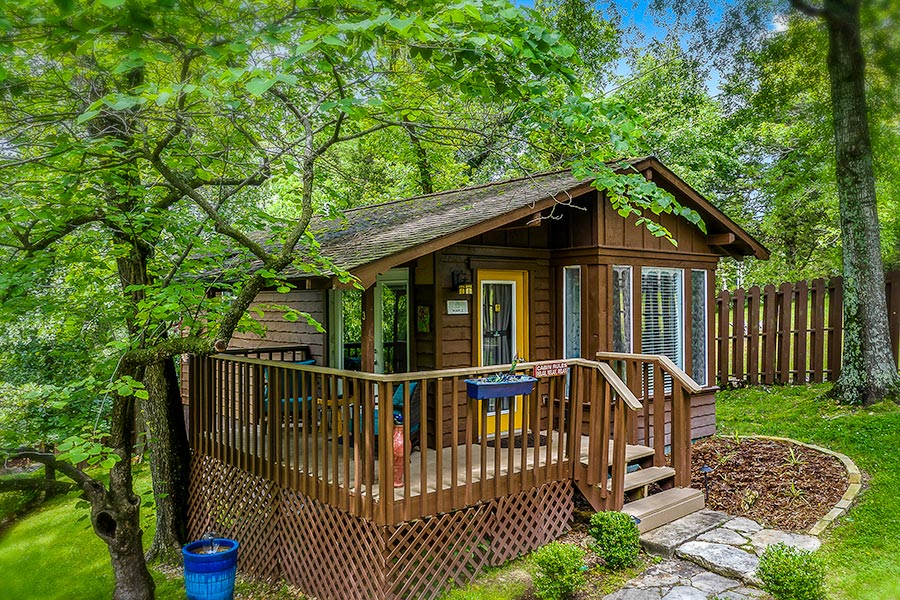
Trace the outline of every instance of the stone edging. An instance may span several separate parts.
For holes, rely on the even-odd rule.
[[[862,486],[861,472],[856,465],[848,456],[820,446],[805,443],[789,438],[773,436],[753,435],[744,437],[786,442],[818,451],[835,457],[841,461],[847,471],[849,484],[840,501],[823,517],[812,526],[808,533],[811,535],[818,536],[831,526],[836,519],[845,513],[861,490]]]

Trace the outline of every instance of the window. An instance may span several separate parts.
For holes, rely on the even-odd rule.
[[[581,326],[582,322],[581,301],[581,266],[570,266],[564,268],[563,275],[564,300],[563,315],[564,347],[564,358],[581,358]]]
[[[679,269],[671,269],[644,267],[641,274],[642,317],[641,352],[647,354],[661,354],[667,356],[680,368],[684,368],[683,337],[683,271]]]
[[[691,353],[692,357],[691,376],[699,385],[707,385],[707,361],[708,357],[707,346],[707,315],[707,272],[703,270],[691,270]]]
[[[623,352],[628,353],[632,352],[632,266],[613,266],[613,272],[612,291],[613,295],[612,310],[613,332],[613,343],[612,348],[613,352]]]

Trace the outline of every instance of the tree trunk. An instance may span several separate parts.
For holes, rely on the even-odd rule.
[[[189,449],[177,375],[172,358],[146,367],[144,381],[149,397],[142,404],[148,431],[148,444],[151,455],[150,463],[156,508],[156,532],[147,556],[148,560],[160,560],[171,563],[180,561],[180,548],[187,541],[186,533],[188,497]]]
[[[856,404],[869,404],[896,394],[900,381],[890,348],[887,308],[874,178],[873,162],[865,96],[864,58],[860,35],[859,0],[825,0],[824,13],[829,35],[828,71],[830,76],[843,255],[844,290],[843,294],[844,330],[843,364],[840,377],[835,386],[834,394],[844,402]]]
[[[142,532],[139,519],[140,499],[133,491],[131,467],[134,417],[134,398],[116,395],[113,405],[110,442],[120,459],[110,471],[109,491],[105,493],[87,494],[92,501],[91,521],[96,534],[107,543],[113,569],[115,582],[114,600],[153,600],[155,584],[147,568],[142,545]]]

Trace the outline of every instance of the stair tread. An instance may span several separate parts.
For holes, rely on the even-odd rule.
[[[705,505],[703,493],[691,488],[674,488],[625,504],[622,511],[639,519],[638,528],[642,534],[667,524],[687,515],[703,509]]]
[[[630,463],[654,455],[654,449],[650,447],[641,445],[632,445],[626,445],[626,463]],[[587,443],[583,447],[581,459],[582,465],[587,467],[588,451]],[[613,454],[612,439],[609,442],[609,464],[611,467],[613,460]]]
[[[624,490],[628,491],[648,485],[652,483],[666,479],[675,475],[674,468],[662,466],[664,467],[650,467],[626,473],[624,484]],[[612,488],[612,482],[608,480],[607,485],[608,490]]]

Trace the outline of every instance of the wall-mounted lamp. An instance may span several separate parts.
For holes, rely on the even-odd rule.
[[[451,273],[452,281],[452,287],[457,290],[458,294],[463,295],[473,295],[473,287],[468,273],[464,271],[454,271]]]

